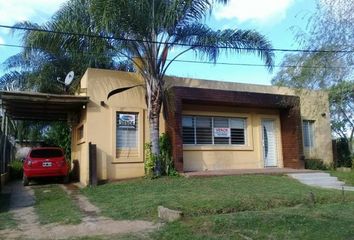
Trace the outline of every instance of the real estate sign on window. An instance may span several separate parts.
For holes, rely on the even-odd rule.
[[[136,128],[136,115],[132,114],[119,114],[119,119],[118,124],[119,128]]]
[[[214,137],[221,137],[226,138],[230,137],[230,128],[214,128]]]

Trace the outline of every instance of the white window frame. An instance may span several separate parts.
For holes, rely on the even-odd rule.
[[[315,146],[314,128],[315,121],[313,120],[308,120],[304,119],[302,122],[303,140],[303,145],[306,150],[310,150],[314,148]],[[308,140],[307,141],[304,139],[308,138]]]

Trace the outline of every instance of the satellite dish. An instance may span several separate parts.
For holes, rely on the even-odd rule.
[[[70,71],[66,76],[64,83],[66,86],[70,85],[72,82],[74,78],[74,71]]]

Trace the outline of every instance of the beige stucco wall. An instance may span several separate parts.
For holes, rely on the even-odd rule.
[[[332,141],[330,121],[329,105],[328,98],[328,93],[320,91],[314,92],[305,91],[299,92],[297,90],[296,94],[300,96],[301,106],[301,112],[303,120],[310,120],[314,121],[314,147],[309,151],[306,149],[304,149],[305,157],[310,158],[320,159],[329,165],[333,163]]]
[[[283,167],[283,162],[281,142],[280,122],[278,110],[270,109],[248,108],[242,108],[189,105],[185,105],[182,113],[185,115],[208,116],[237,117],[246,118],[246,143],[244,146],[210,145],[184,145],[183,157],[184,165],[184,171],[201,171],[210,170],[233,169],[249,169],[264,168],[262,142],[261,119],[269,119],[274,120],[275,127],[277,158],[277,167]]]
[[[80,182],[86,185],[88,184],[89,178],[88,151],[88,142],[86,138],[87,136],[87,130],[86,125],[87,113],[86,109],[82,109],[80,116],[79,123],[75,125],[72,125],[71,151],[71,159],[74,161],[78,161],[79,165]],[[87,73],[82,78],[80,84],[80,89],[78,93],[80,95],[86,95],[87,83]],[[79,138],[78,133],[78,128],[82,126],[86,128],[84,128],[83,138]]]
[[[97,146],[97,156],[98,176],[100,180],[138,177],[144,175],[144,152],[143,147],[144,143],[149,141],[149,130],[146,106],[144,96],[144,89],[139,86],[113,96],[107,101],[107,94],[114,89],[140,84],[144,83],[136,74],[124,72],[98,69],[88,69],[81,81],[81,87],[77,94],[90,96],[90,101],[81,115],[80,123],[73,127],[74,131],[72,145],[72,159],[78,159],[80,164],[80,181],[84,184],[88,184],[88,143],[91,142]],[[279,115],[277,110],[256,109],[244,109],[212,108],[204,109],[199,106],[190,105],[184,109],[184,114],[226,116],[247,116],[248,120],[247,131],[249,136],[247,144],[243,149],[239,147],[221,148],[202,146],[184,146],[184,170],[197,170],[235,168],[259,168],[263,167],[261,144],[261,119],[270,118],[276,121],[277,146],[279,167],[283,166],[281,150],[281,139]],[[301,112],[303,119],[315,120],[315,148],[309,157],[322,159],[327,162],[331,162],[332,157],[327,94],[322,92],[309,92],[301,95]],[[139,112],[139,118],[139,144],[138,156],[132,157],[116,157],[116,115],[118,111],[127,112]],[[167,86],[185,86],[229,90],[294,95],[300,94],[289,89],[269,86],[180,78],[167,78]],[[84,137],[78,140],[77,129],[83,126],[84,132]],[[161,131],[164,131],[164,122],[161,116]],[[320,116],[323,112],[327,113],[325,117]]]
[[[146,106],[144,95],[144,89],[141,87],[136,87],[113,96],[107,100],[108,93],[114,89],[141,84],[143,82],[135,74],[124,72],[96,69],[88,69],[82,79],[81,84],[80,94],[89,96],[90,100],[86,107],[79,124],[73,127],[76,129],[73,135],[72,149],[73,147],[72,159],[78,159],[80,164],[80,182],[87,185],[89,180],[88,173],[88,147],[89,142],[96,144],[97,150],[97,171],[99,180],[109,180],[138,177],[144,175],[144,143],[149,141],[149,135]],[[139,139],[138,156],[124,156],[116,157],[116,112],[134,112],[138,113]],[[77,131],[82,125],[84,129],[84,137],[78,140]],[[161,133],[165,129],[163,120],[161,120]]]

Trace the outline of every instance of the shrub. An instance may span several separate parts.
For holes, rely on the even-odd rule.
[[[347,139],[341,138],[336,140],[336,144],[337,158],[336,167],[352,167],[352,162],[353,160],[351,155],[350,150],[349,144]]]
[[[321,159],[305,159],[305,167],[306,169],[319,170],[328,170],[329,168],[326,164],[325,165]]]
[[[165,133],[163,133],[159,139],[160,149],[161,167],[163,176],[164,175],[173,176],[177,174],[177,173],[174,168],[173,164],[172,151],[172,146],[170,142],[170,140],[167,134]]]
[[[172,155],[172,147],[169,138],[167,134],[164,133],[160,136],[159,141],[160,149],[161,171],[161,175],[173,176],[177,176],[178,172],[174,169]],[[145,172],[146,176],[151,178],[154,177],[154,171],[156,160],[156,156],[154,156],[151,152],[151,143],[146,143],[144,147],[145,147],[145,164],[144,162]]]
[[[21,179],[23,175],[23,162],[19,160],[14,160],[10,162],[8,166],[9,166],[9,169],[10,177],[12,180],[17,179]]]
[[[145,159],[144,164],[145,174],[146,176],[151,178],[154,176],[154,172],[155,164],[156,160],[151,151],[151,147],[152,147],[151,143],[147,143],[144,145],[145,155]]]

